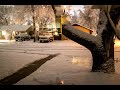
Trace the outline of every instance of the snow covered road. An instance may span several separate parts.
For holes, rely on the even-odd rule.
[[[0,79],[2,79],[13,74],[26,65],[40,59],[48,57],[49,55],[58,54],[59,52],[59,55],[53,58],[45,63],[35,71],[23,79],[22,79],[15,84],[16,85],[46,85],[50,84],[57,85],[59,81],[60,82],[61,82],[68,85],[77,84],[79,85],[84,84],[120,84],[120,73],[119,69],[120,65],[120,62],[117,62],[116,65],[116,73],[114,74],[96,73],[90,72],[92,64],[92,58],[91,53],[87,49],[80,45],[70,40],[66,40],[62,41],[56,41],[48,43],[39,43],[37,42],[33,43],[33,41],[16,42],[10,43],[0,44]],[[120,59],[120,48],[118,47],[116,48],[115,49],[115,58],[116,58]]]

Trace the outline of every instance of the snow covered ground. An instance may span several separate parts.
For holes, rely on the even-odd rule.
[[[28,64],[40,59],[44,58],[50,55],[59,53],[59,55],[55,57],[48,61],[40,67],[35,71],[26,77],[22,79],[15,84],[13,85],[57,85],[60,83],[67,85],[96,85],[101,84],[99,85],[110,84],[120,84],[120,71],[119,66],[120,68],[120,61],[119,63],[120,57],[120,47],[115,47],[115,58],[119,60],[115,64],[116,72],[113,74],[90,72],[92,65],[92,57],[90,51],[88,50],[84,47],[70,40],[65,40],[63,41],[56,41],[48,43],[39,43],[37,42],[33,43],[33,41],[16,42],[8,43],[1,43],[0,46],[0,79],[2,79],[14,73],[18,70],[22,68]]]

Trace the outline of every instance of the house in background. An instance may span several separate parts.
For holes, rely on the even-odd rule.
[[[88,28],[83,26],[76,23],[77,24],[73,24],[71,23],[73,27],[84,32],[89,33],[87,34],[92,34],[93,32],[94,31]],[[67,16],[62,15],[61,18],[61,34],[62,32],[62,24],[64,24],[64,23],[67,19],[66,18]],[[62,34],[62,36],[61,40],[64,40],[69,39],[67,37]]]
[[[14,36],[20,33],[28,33],[29,31],[29,29],[30,31],[32,26],[30,25],[4,25],[0,27],[0,39],[10,40],[15,38],[14,37]]]
[[[90,29],[85,27],[78,24],[73,24],[72,26],[75,28],[80,30],[89,34],[92,34],[93,31]]]

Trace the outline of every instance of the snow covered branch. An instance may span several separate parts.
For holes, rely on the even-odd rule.
[[[104,10],[101,10],[99,14],[99,21],[97,27],[97,36],[101,36],[103,32],[103,30],[105,30],[107,22],[108,22],[107,18],[105,14]]]
[[[67,23],[63,25],[63,35],[67,36],[68,38],[84,46],[89,49],[90,49],[92,44],[95,44],[93,45],[97,44],[97,42],[98,38],[95,36],[93,36],[89,34],[75,28],[68,22]]]
[[[114,25],[112,18],[111,20],[111,17],[109,13],[111,8],[112,7],[108,5],[107,11],[106,11],[108,19],[115,33],[116,37],[120,40],[120,30],[119,30],[115,27],[115,23]]]

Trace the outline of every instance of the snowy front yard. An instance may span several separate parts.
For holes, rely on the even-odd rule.
[[[35,61],[49,56],[50,55],[56,54],[58,53],[59,55],[46,62],[35,71],[26,77],[22,79],[13,85],[56,85],[60,84],[59,83],[67,85],[87,85],[100,84],[104,85],[105,84],[120,84],[120,68],[119,70],[120,64],[119,60],[120,58],[120,47],[116,47],[115,50],[115,58],[118,58],[118,62],[115,63],[116,70],[117,71],[113,74],[90,72],[92,65],[92,58],[91,53],[87,49],[80,45],[72,41],[68,40],[63,40],[65,41],[56,41],[49,43],[36,43],[38,42],[33,43],[33,41],[18,42],[8,43],[10,44],[4,43],[6,44],[0,44],[0,79],[2,79],[18,71],[18,70]]]

